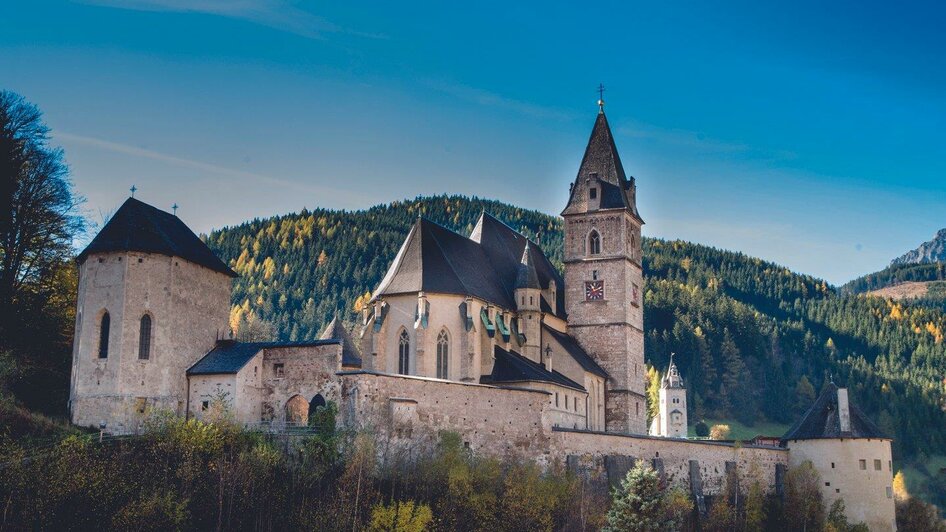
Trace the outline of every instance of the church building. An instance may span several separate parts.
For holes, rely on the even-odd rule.
[[[874,530],[894,530],[890,441],[848,399],[847,390],[830,384],[803,419],[777,445],[687,439],[687,389],[672,359],[660,383],[659,412],[648,433],[644,353],[642,239],[636,180],[625,173],[602,103],[564,209],[564,265],[559,273],[538,244],[484,211],[468,236],[422,218],[416,221],[352,330],[335,318],[317,340],[244,342],[233,340],[228,324],[233,273],[178,217],[130,197],[80,255],[70,406],[72,423],[122,434],[138,432],[154,410],[205,420],[221,410],[246,427],[273,431],[306,424],[313,410],[331,403],[338,407],[338,425],[353,430],[369,430],[385,441],[385,449],[410,457],[433,449],[441,431],[457,432],[471,452],[522,457],[544,465],[563,464],[577,474],[617,484],[635,461],[646,460],[659,472],[662,481],[688,490],[702,513],[704,497],[720,494],[728,472],[737,471],[748,481],[753,474],[768,489],[779,494],[788,467],[809,460],[826,480],[822,490],[828,499],[845,498],[851,515]]]

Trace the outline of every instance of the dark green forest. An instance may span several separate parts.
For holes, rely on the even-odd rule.
[[[686,242],[645,239],[646,356],[649,363],[663,368],[673,351],[687,381],[696,420],[704,417],[737,419],[747,425],[762,420],[791,423],[808,407],[827,378],[851,388],[854,398],[882,428],[896,438],[895,451],[898,458],[913,460],[946,448],[946,414],[944,410],[944,376],[946,372],[945,313],[917,305],[843,293],[823,281],[756,258]],[[484,209],[528,236],[537,239],[555,264],[561,264],[562,226],[559,218],[476,197],[438,196],[395,202],[362,211],[315,210],[250,222],[216,231],[207,237],[209,245],[241,275],[234,285],[232,323],[235,327],[255,320],[270,323],[275,337],[294,340],[314,337],[335,313],[354,323],[357,307],[380,280],[411,225],[420,215],[467,235]]]

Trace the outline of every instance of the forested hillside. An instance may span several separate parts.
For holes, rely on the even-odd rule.
[[[909,299],[912,304],[946,311],[946,262],[925,262],[923,263],[905,263],[893,264],[883,270],[853,280],[843,285],[839,291],[843,294],[862,294],[866,293],[899,299]]]
[[[735,418],[747,424],[761,419],[792,422],[810,403],[827,378],[849,386],[855,399],[883,429],[895,436],[898,456],[909,459],[946,448],[946,416],[943,403],[946,366],[946,318],[941,311],[884,299],[842,295],[825,282],[752,257],[680,241],[645,240],[647,360],[662,368],[673,351],[688,383],[695,415],[691,417]],[[234,289],[232,323],[239,328],[261,322],[272,324],[272,334],[285,339],[312,338],[335,312],[353,322],[356,307],[380,280],[414,220],[420,215],[467,234],[484,209],[540,242],[555,263],[560,265],[562,237],[559,218],[487,200],[454,196],[440,196],[397,202],[357,212],[318,210],[260,220],[216,231],[207,237],[211,247],[241,275]]]

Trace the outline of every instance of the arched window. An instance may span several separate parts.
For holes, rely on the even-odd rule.
[[[150,357],[150,350],[151,338],[152,322],[151,318],[147,313],[141,317],[140,323],[139,344],[139,354],[138,358],[141,360],[148,360]]]
[[[446,328],[439,333],[437,340],[437,365],[436,374],[437,378],[445,379],[449,378],[448,370],[449,354],[449,340]]]
[[[589,254],[594,255],[600,254],[601,250],[601,239],[599,234],[596,230],[592,230],[588,238],[588,246]]]
[[[398,373],[405,375],[409,374],[409,364],[410,342],[408,334],[406,330],[402,330],[399,336],[398,359]]]
[[[100,335],[99,342],[98,357],[103,359],[108,357],[109,343],[110,321],[110,315],[106,310],[101,318],[100,329]]]

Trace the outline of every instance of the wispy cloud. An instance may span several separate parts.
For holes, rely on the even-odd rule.
[[[537,118],[567,120],[575,118],[575,114],[552,108],[538,105],[528,102],[508,98],[492,92],[468,86],[437,80],[425,80],[425,84],[433,89],[460,99],[484,106],[508,110],[520,114]]]
[[[62,132],[58,132],[53,136],[57,139],[68,141],[87,146],[125,155],[140,157],[207,173],[247,180],[254,182],[263,182],[275,185],[294,189],[308,193],[323,194],[329,191],[327,187],[315,187],[292,181],[252,172],[217,165],[180,157],[130,145],[114,142],[93,137]]]
[[[215,15],[242,20],[314,39],[323,39],[327,33],[346,34],[369,38],[384,38],[380,35],[360,32],[339,26],[297,6],[293,0],[74,0],[83,4],[139,11],[191,13],[198,13]]]
[[[774,160],[791,160],[797,156],[789,150],[769,150],[761,149],[742,143],[729,142],[709,137],[702,133],[676,128],[665,128],[643,123],[633,123],[630,125],[622,126],[616,129],[617,133],[631,137],[652,140],[656,142],[694,151],[721,154],[737,154],[754,158]]]

